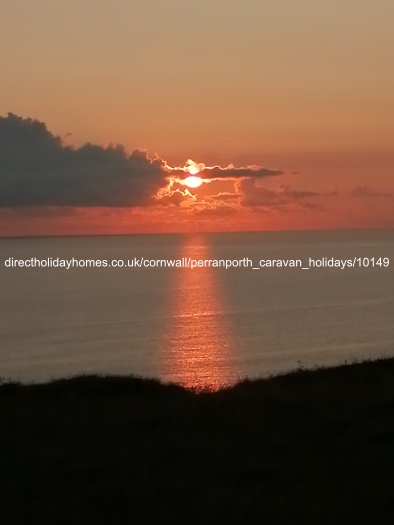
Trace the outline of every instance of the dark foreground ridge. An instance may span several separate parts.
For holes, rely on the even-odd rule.
[[[5,384],[0,387],[0,467],[1,523],[8,524],[181,524],[377,524],[394,523],[394,358],[378,361],[311,371],[301,371],[270,379],[244,382],[219,392],[197,394],[172,385],[163,385],[156,381],[133,378],[115,378],[83,377],[34,386]]]

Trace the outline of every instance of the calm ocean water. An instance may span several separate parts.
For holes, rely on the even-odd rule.
[[[199,387],[224,385],[245,377],[259,377],[303,366],[331,365],[351,360],[394,355],[394,231],[370,231],[250,233],[175,235],[145,235],[88,237],[0,239],[0,377],[31,382],[86,373],[142,375]],[[390,267],[332,268],[267,268],[255,270],[251,268],[110,268],[82,269],[6,268],[4,262],[9,259],[27,259],[36,258],[131,260],[138,256],[147,259],[217,259],[238,260],[247,257],[258,267],[260,260],[300,259],[306,267],[311,259],[390,258]]]

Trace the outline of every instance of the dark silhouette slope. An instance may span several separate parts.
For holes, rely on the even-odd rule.
[[[133,378],[115,378],[83,377],[34,386],[5,384],[0,387],[0,455],[1,523],[78,524],[263,524],[305,524],[394,523],[394,358],[312,371],[301,371],[265,380],[247,381],[215,393],[194,393],[172,385],[163,385],[156,381]]]

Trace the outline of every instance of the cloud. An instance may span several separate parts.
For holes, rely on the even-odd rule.
[[[381,192],[374,190],[368,186],[357,186],[359,187],[355,187],[351,192],[352,197],[371,198],[375,198],[373,197],[382,198],[393,198],[394,194],[389,192]]]
[[[254,165],[245,167],[236,167],[231,164],[225,167],[217,166],[207,166],[203,163],[198,163],[190,159],[188,159],[184,167],[180,168],[174,168],[167,166],[170,172],[179,177],[179,181],[182,181],[190,175],[197,175],[201,178],[207,181],[220,180],[226,179],[229,180],[234,180],[246,178],[261,178],[281,175],[285,173],[282,171]]]
[[[61,139],[49,132],[45,124],[29,118],[25,119],[9,113],[7,117],[0,117],[0,207],[55,206],[78,207],[122,207],[143,206],[154,203],[154,195],[167,184],[168,173],[165,168],[165,163],[160,159],[150,159],[145,151],[135,150],[129,156],[121,146],[110,146],[106,148],[88,143],[77,149],[63,145]]]
[[[239,193],[222,192],[211,196],[210,199],[217,201],[224,201],[224,202],[240,200],[241,196]]]
[[[321,193],[313,191],[302,191],[296,190],[288,185],[281,185],[277,190],[268,189],[257,184],[255,179],[244,179],[236,183],[236,189],[241,195],[241,205],[251,207],[283,207],[292,204],[296,204],[300,207],[305,208],[314,208],[318,206],[304,200],[304,199],[324,196],[335,195],[337,192],[325,193]]]
[[[207,214],[232,213],[228,208],[212,208],[209,203],[237,203],[243,198],[243,204],[253,206],[280,201],[288,190],[284,190],[280,196],[254,185],[256,180],[281,175],[282,171],[259,166],[236,167],[230,163],[227,167],[207,166],[203,163],[197,163],[189,159],[183,168],[170,166],[160,157],[150,158],[145,151],[135,150],[129,155],[121,145],[105,147],[88,143],[78,148],[65,144],[61,138],[51,133],[43,122],[29,118],[25,118],[9,113],[7,117],[0,117],[0,209],[11,209],[26,215],[23,209],[31,209],[30,215],[57,216],[70,214],[73,208],[128,208],[152,206],[189,207],[199,201],[207,208]],[[242,192],[225,192],[209,197],[204,203],[184,187],[183,180],[192,173],[197,175],[209,182],[215,180],[233,180],[242,185]]]
[[[317,192],[304,190],[300,191],[293,189],[291,186],[287,185],[281,185],[279,189],[280,193],[289,198],[294,200],[295,199],[299,199],[311,197],[315,197],[321,195],[321,193]]]
[[[192,201],[193,202],[197,199],[187,190],[183,191],[179,189],[175,189],[167,192],[165,191],[159,193],[155,198],[155,203],[161,206],[174,206],[179,207],[183,203]]]
[[[265,206],[275,206],[285,204],[287,203],[287,199],[281,194],[275,191],[256,185],[256,181],[252,179],[246,179],[240,181],[237,185],[237,189],[242,195],[241,205],[252,207]]]
[[[199,216],[206,217],[221,217],[233,215],[237,214],[239,210],[235,207],[230,206],[226,205],[212,206],[208,204],[208,205],[200,208],[193,211],[193,213]]]
[[[37,218],[46,218],[51,217],[51,219],[56,219],[60,217],[67,217],[79,215],[83,209],[74,207],[40,207],[32,206],[22,208],[16,207],[0,208],[0,219],[13,219],[18,216],[26,219],[27,220]]]
[[[208,168],[207,167],[198,173],[199,177],[203,178],[207,178],[211,180],[232,179],[252,178],[257,179],[267,177],[282,175],[283,171],[256,166],[243,167],[237,168],[231,165],[225,168],[217,166]]]

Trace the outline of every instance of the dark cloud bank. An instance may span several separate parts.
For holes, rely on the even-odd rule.
[[[53,135],[42,122],[9,113],[7,117],[0,117],[0,208],[14,209],[22,213],[22,208],[39,208],[71,210],[78,207],[108,207],[117,208],[154,205],[159,203],[155,197],[159,190],[166,187],[169,179],[175,175],[185,178],[189,174],[182,168],[171,168],[161,158],[150,159],[145,151],[135,150],[129,155],[122,146],[104,147],[88,143],[79,148],[64,145],[60,137]],[[337,192],[321,193],[294,190],[288,186],[281,186],[279,191],[269,190],[257,184],[258,179],[283,175],[282,171],[256,166],[241,168],[230,166],[224,168],[219,166],[207,167],[202,164],[203,168],[199,173],[200,177],[213,180],[232,179],[237,181],[238,193],[222,193],[210,199],[220,201],[232,201],[248,207],[282,206],[295,201],[307,206],[304,199],[325,196],[334,196]],[[378,192],[366,186],[353,188],[350,196],[362,198],[394,198],[392,193]],[[179,204],[185,198],[180,190],[160,197],[160,204]]]
[[[188,175],[179,168],[168,169],[165,162],[160,158],[150,159],[145,151],[135,150],[129,156],[122,146],[111,146],[106,148],[89,143],[77,149],[63,144],[61,139],[50,132],[44,123],[29,118],[25,119],[10,113],[5,117],[0,117],[0,208],[41,207],[122,207],[145,206],[157,202],[154,198],[158,190],[166,186],[168,177],[176,173],[182,173],[183,178]],[[226,168],[216,167],[203,169],[199,176],[214,179],[235,179],[250,178],[254,179],[282,174],[282,172],[261,167],[238,168],[231,166]]]
[[[121,146],[104,148],[96,145],[88,144],[76,149],[63,145],[60,138],[55,136],[48,131],[44,123],[30,119],[25,119],[9,113],[7,117],[0,117],[0,207],[51,206],[63,206],[80,207],[98,206],[117,207],[142,206],[150,203],[153,195],[166,184],[167,173],[162,160],[149,158],[145,152],[137,150],[128,155]]]

